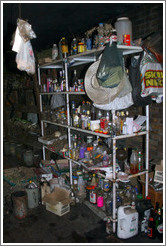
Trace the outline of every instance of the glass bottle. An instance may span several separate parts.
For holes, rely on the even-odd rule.
[[[61,42],[61,47],[62,53],[64,57],[67,56],[68,52],[68,46],[67,41],[65,37],[62,37]]]
[[[77,53],[77,42],[76,38],[73,38],[71,45],[71,55],[76,55]]]
[[[70,89],[70,91],[78,91],[78,83],[77,72],[75,68],[74,73],[71,86]]]
[[[93,136],[87,136],[87,151],[92,151],[93,149]]]
[[[96,187],[97,185],[97,183],[96,174],[93,174],[92,176],[91,185]]]
[[[141,151],[139,151],[138,154],[138,167],[139,171],[142,171],[143,169],[143,156]]]
[[[158,208],[158,212],[155,220],[156,236],[160,239],[162,239],[163,235],[163,220],[161,212],[161,208]]]
[[[91,113],[91,120],[96,120],[96,113],[95,108],[96,107],[92,106]]]
[[[131,174],[135,174],[138,173],[139,169],[138,168],[138,154],[136,150],[137,149],[132,149],[132,153],[130,159],[130,172]]]
[[[80,199],[84,199],[86,195],[85,184],[84,179],[83,181],[83,176],[81,173],[78,178],[78,193],[77,194]]]

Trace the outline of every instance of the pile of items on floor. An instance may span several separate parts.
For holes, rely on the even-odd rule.
[[[36,208],[41,204],[45,206],[47,210],[59,216],[65,215],[66,213],[70,212],[71,206],[84,202],[86,205],[88,201],[93,207],[93,211],[100,216],[102,214],[103,218],[106,222],[106,228],[108,233],[112,233],[112,224],[111,220],[113,204],[112,201],[112,187],[110,182],[101,175],[94,170],[90,173],[83,169],[78,169],[75,165],[73,168],[73,185],[70,185],[69,161],[65,159],[60,159],[58,160],[41,160],[39,167],[24,167],[24,166],[8,169],[4,169],[4,217],[8,212],[7,207],[9,199],[12,198],[13,204],[13,213],[17,219],[22,219],[27,217],[29,210]],[[121,216],[127,221],[132,220],[132,216],[135,216],[135,222],[134,229],[128,233],[128,237],[136,235],[139,231],[143,233],[148,233],[147,229],[149,225],[149,219],[152,211],[156,212],[155,216],[160,216],[162,204],[162,196],[159,197],[154,201],[153,193],[151,193],[151,199],[147,198],[143,198],[142,194],[138,192],[137,186],[133,186],[130,182],[119,182],[116,194],[116,198],[118,225],[121,223]],[[150,179],[149,186],[151,190],[162,188],[162,184],[160,181],[160,186],[155,187],[158,182],[161,178],[157,180],[161,173],[161,165],[156,165],[156,171],[150,175]],[[118,227],[119,238],[126,238],[126,236],[120,228]],[[128,213],[124,212],[127,207],[129,209]],[[145,188],[145,184],[142,179],[141,182]]]

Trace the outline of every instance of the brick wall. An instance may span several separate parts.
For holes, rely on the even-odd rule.
[[[161,3],[148,3],[144,4],[135,11],[133,13],[132,8],[131,8],[129,12],[125,13],[125,17],[127,15],[132,22],[133,30],[133,40],[136,39],[140,38],[142,36],[154,31],[158,31],[162,33],[163,29],[163,4]],[[149,107],[150,123],[150,137],[149,148],[150,146],[149,157],[151,159],[159,160],[163,159],[163,103],[157,104],[158,103],[154,103]],[[145,141],[143,138],[139,137],[135,140],[136,139],[129,139],[126,144],[130,147],[134,146],[143,148]],[[135,107],[130,107],[129,111],[131,115],[137,115],[141,113],[142,109],[143,108]],[[162,47],[160,47],[160,50],[162,50]]]

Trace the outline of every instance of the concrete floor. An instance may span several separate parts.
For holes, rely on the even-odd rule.
[[[152,244],[155,243],[158,245],[162,242],[157,238],[152,240],[143,235],[139,233],[137,236],[124,240],[120,239],[114,234],[109,235],[106,233],[105,222],[96,214],[84,204],[77,203],[75,207],[70,207],[70,212],[60,217],[46,210],[45,206],[40,204],[37,208],[28,209],[28,214],[25,219],[19,220],[14,217],[10,203],[7,204],[10,206],[5,206],[4,212],[3,227],[3,243],[17,243],[21,244],[26,243],[32,243],[30,244],[39,243],[43,244],[52,243],[56,244],[67,243],[73,243],[77,244],[81,243],[86,244],[97,243],[102,245],[105,243],[113,244],[120,243],[125,244],[132,243],[138,243],[141,245],[148,243]],[[17,166],[15,161],[10,162],[10,158],[4,158],[4,164],[5,168],[9,168]]]
[[[87,207],[83,204],[77,204],[76,207],[72,207],[69,213],[60,217],[46,210],[44,205],[40,205],[36,208],[28,210],[28,215],[25,219],[19,220],[15,218],[12,212],[4,216],[3,231],[3,243],[45,243],[54,243],[58,244],[63,243],[97,243],[101,244],[108,243],[114,244],[119,243],[138,243],[143,244],[148,243],[152,244],[156,242],[158,246],[160,242],[157,238],[152,240],[147,238],[146,236],[138,235],[132,238],[125,240],[118,239],[115,234],[108,235],[105,230],[105,222],[102,220]]]

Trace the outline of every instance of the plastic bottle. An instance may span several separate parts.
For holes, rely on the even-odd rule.
[[[58,49],[57,44],[53,44],[52,53],[52,60],[56,60],[58,56]]]
[[[85,182],[84,182],[82,174],[80,174],[78,178],[78,194],[77,192],[78,197],[83,198],[85,198],[86,194],[85,186]]]
[[[61,48],[63,56],[66,56],[68,53],[68,46],[67,41],[65,37],[62,37],[61,42]]]
[[[119,17],[115,23],[115,27],[117,32],[117,40],[118,44],[123,44],[123,41],[124,35],[130,35],[130,44],[132,41],[132,24],[128,17],[121,17],[120,19]]]
[[[97,191],[97,206],[99,207],[103,207],[104,205],[104,194],[101,188],[98,188]]]
[[[148,221],[148,225],[147,236],[152,239],[154,239],[156,235],[155,232],[155,222],[153,216],[153,210],[151,210],[151,214]]]
[[[131,174],[135,174],[138,173],[139,169],[138,168],[138,155],[136,149],[132,149],[132,153],[130,159],[130,172]]]
[[[73,38],[71,45],[71,55],[76,55],[77,53],[77,42],[76,38]]]

